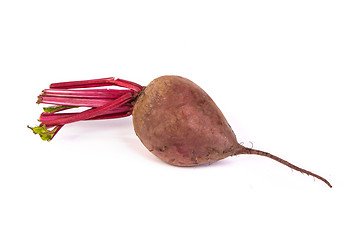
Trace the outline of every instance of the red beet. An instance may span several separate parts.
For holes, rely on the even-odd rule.
[[[242,154],[254,154],[268,157],[300,172],[305,173],[321,180],[331,187],[330,183],[323,177],[298,167],[284,160],[269,153],[242,146],[238,143],[235,135],[223,114],[206,92],[190,80],[179,76],[162,76],[152,81],[146,88],[135,83],[119,79],[109,78],[81,81],[57,83],[50,85],[50,89],[43,90],[42,94],[38,97],[38,103],[54,104],[59,106],[44,108],[45,112],[41,114],[40,119],[41,125],[31,128],[33,132],[39,134],[43,140],[50,141],[65,124],[83,120],[105,119],[126,117],[132,114],[135,132],[146,148],[160,159],[170,164],[178,166],[192,166],[215,162],[230,156]],[[91,109],[76,113],[59,113],[67,108],[87,106]],[[114,85],[126,88],[126,90],[106,89],[99,89],[95,87]]]

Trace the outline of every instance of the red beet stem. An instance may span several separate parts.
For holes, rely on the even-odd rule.
[[[144,88],[140,85],[126,80],[120,79],[116,79],[113,77],[109,77],[111,78],[105,78],[88,80],[76,81],[62,82],[58,83],[54,83],[50,85],[50,88],[59,88],[63,89],[78,88],[85,88],[94,87],[109,86],[114,85],[122,87],[131,89],[137,92],[139,92]]]
[[[252,154],[264,156],[272,159],[276,161],[289,167],[290,168],[300,172],[314,177],[317,178],[325,183],[331,188],[332,188],[332,185],[324,178],[318,175],[306,170],[296,166],[278,157],[267,152],[262,151],[250,148],[247,148],[240,145],[241,146],[239,150],[236,154]]]
[[[112,81],[116,78],[112,77],[107,78],[95,79],[90,80],[70,81],[66,82],[52,83],[50,86],[50,88],[59,88],[63,89],[76,88],[86,88],[93,87],[110,86],[109,81]]]
[[[121,79],[116,79],[115,81],[114,79],[114,84],[118,86],[128,88],[134,90],[138,92],[141,92],[142,91],[144,87],[140,85],[133,82]]]
[[[37,103],[53,104],[58,105],[70,106],[83,107],[99,107],[111,102],[114,99],[97,99],[77,98],[58,97],[50,96],[39,96],[38,99]]]
[[[52,126],[59,125],[63,125],[74,122],[88,119],[93,118],[97,116],[102,115],[107,112],[123,105],[128,102],[133,100],[134,99],[134,95],[130,93],[127,93],[122,96],[102,106],[84,111],[75,115],[67,117],[61,119],[57,119],[49,121],[48,124]]]
[[[88,119],[84,119],[87,120],[102,119],[117,118],[126,114],[127,113],[132,112],[132,106],[127,105],[123,105],[123,106],[109,111],[104,114],[105,115],[100,115],[96,117]],[[45,112],[40,115],[39,121],[46,125],[46,126],[50,127],[49,121],[57,120],[72,116],[73,116],[80,113],[76,112],[68,113],[49,113]]]
[[[119,97],[126,93],[133,92],[132,90],[127,90],[107,89],[99,89],[93,90],[88,89],[78,90],[58,89],[46,89],[42,92],[41,96],[46,96],[67,97],[89,98],[95,99],[93,98],[105,98],[114,99]]]
[[[91,118],[82,120],[80,121],[99,120],[110,119],[123,118],[131,115],[132,113],[132,111],[124,111],[126,112],[122,112],[107,114],[101,115]],[[51,128],[59,125],[48,124],[51,123],[52,120],[60,120],[66,117],[72,116],[75,114],[70,114],[69,112],[69,115],[63,116],[47,116],[41,121],[41,125],[45,125],[47,128]],[[62,124],[61,126],[63,126]]]
[[[60,130],[64,125],[59,125],[55,127],[56,129],[52,136],[52,138],[55,137],[55,136]]]
[[[115,113],[111,114],[107,114],[99,116],[89,119],[90,120],[101,120],[108,119],[123,118],[131,115],[132,113],[132,111],[127,111],[129,112]]]
[[[55,106],[44,107],[44,114],[43,112],[38,120],[42,123],[38,126],[30,127],[35,134],[39,134],[43,140],[50,141],[65,124],[85,120],[94,120],[120,118],[128,116],[132,114],[133,105],[137,95],[142,91],[144,87],[138,84],[126,80],[111,78],[106,78],[78,81],[63,82],[50,84],[50,89],[44,89],[39,97],[37,103],[54,104]],[[76,107],[88,107],[92,108],[82,112],[62,113],[58,113],[64,110]],[[128,89],[112,89],[96,88],[105,86],[118,86]],[[95,88],[93,89],[78,89],[74,90],[73,88]]]

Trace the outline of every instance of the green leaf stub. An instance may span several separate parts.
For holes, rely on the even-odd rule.
[[[43,107],[44,112],[49,113],[60,111],[73,108],[78,108],[75,106],[51,106],[47,107]]]
[[[52,130],[48,130],[45,125],[39,125],[41,126],[32,127],[28,126],[33,132],[35,134],[39,134],[42,140],[46,141],[50,141],[54,136],[59,127],[59,126],[54,127]]]

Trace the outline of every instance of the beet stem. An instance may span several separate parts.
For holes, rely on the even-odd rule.
[[[78,98],[104,99],[114,99],[119,97],[126,93],[133,92],[133,90],[128,90],[106,89],[98,89],[94,90],[88,89],[79,90],[57,89],[46,89],[42,92],[41,96],[59,97]]]
[[[96,87],[107,86],[112,85],[107,81],[112,81],[116,78],[112,77],[109,77],[111,78],[105,78],[88,80],[72,81],[65,82],[53,83],[50,86],[50,88],[59,88],[63,89],[78,88],[83,88]]]
[[[241,154],[251,154],[263,156],[270,158],[276,161],[289,167],[290,168],[300,172],[314,177],[317,178],[325,183],[331,188],[332,188],[332,185],[324,178],[318,175],[306,170],[296,166],[278,157],[267,152],[250,148],[248,148],[241,146],[240,150],[236,153],[236,155]]]
[[[65,97],[45,96],[39,96],[38,101],[38,103],[52,104],[56,105],[60,105],[78,107],[99,107],[104,105],[105,104],[109,103],[115,99],[104,98],[106,99],[95,98],[93,99],[81,98],[69,97],[71,98]]]
[[[73,116],[66,117],[61,119],[57,119],[49,121],[48,124],[52,126],[57,125],[63,125],[74,122],[88,119],[93,118],[97,116],[102,115],[107,112],[121,106],[134,99],[134,98],[133,94],[129,93],[126,94],[102,106],[92,109],[86,110]]]
[[[39,126],[29,127],[35,134],[39,134],[43,140],[50,141],[65,124],[71,123],[84,120],[94,120],[120,118],[126,117],[131,115],[136,97],[145,87],[127,80],[111,78],[106,78],[77,81],[61,82],[51,84],[49,89],[45,89],[38,97],[37,103],[53,104],[56,106],[44,107],[44,113],[41,114],[39,120],[41,122]],[[67,109],[78,107],[89,107],[90,109],[81,112],[69,113],[57,113]],[[96,88],[105,86],[117,86],[128,89],[114,89]],[[74,90],[74,88],[95,88],[93,89],[78,89]]]
[[[104,119],[119,118],[127,116],[129,116],[127,114],[132,112],[132,107],[127,105],[125,105],[112,110],[105,113],[105,114],[94,117],[95,118],[85,119],[86,120]],[[46,125],[46,126],[50,127],[51,125],[48,124],[49,121],[61,119],[79,114],[78,112],[72,113],[49,113],[45,112],[40,115],[39,121]]]
[[[94,87],[109,86],[114,85],[122,87],[131,89],[137,92],[141,92],[143,88],[141,85],[125,80],[121,79],[116,79],[112,77],[108,78],[105,78],[89,80],[76,81],[62,82],[58,83],[54,83],[50,85],[50,88],[58,88],[62,89],[79,88],[87,88]]]

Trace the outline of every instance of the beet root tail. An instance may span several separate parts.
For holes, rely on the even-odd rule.
[[[304,169],[294,165],[278,157],[267,152],[250,148],[244,147],[240,145],[241,148],[239,150],[235,155],[244,154],[250,154],[264,156],[274,160],[290,168],[300,172],[303,173],[308,174],[306,175],[312,176],[322,181],[327,184],[331,189],[332,187],[332,186],[329,181],[322,177],[316,174]]]

